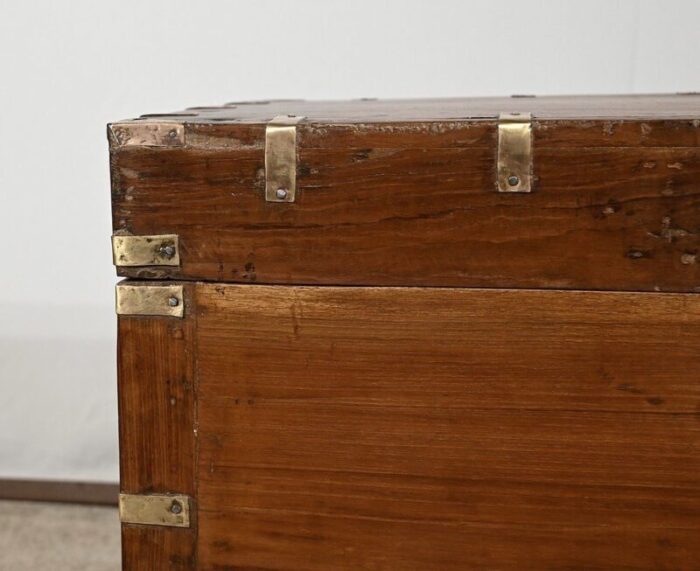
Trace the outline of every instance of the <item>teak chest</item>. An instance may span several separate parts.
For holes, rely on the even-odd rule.
[[[196,108],[110,124],[114,261],[123,280],[117,287],[123,558],[124,570],[237,571],[700,570],[700,95],[665,96],[545,97],[339,102],[269,101]]]

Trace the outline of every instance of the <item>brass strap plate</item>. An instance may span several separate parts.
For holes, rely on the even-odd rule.
[[[266,201],[273,202],[294,202],[296,194],[297,160],[297,141],[296,124],[305,117],[284,115],[275,117],[267,124],[265,138],[265,172],[266,182],[265,193]]]
[[[504,113],[499,116],[498,137],[497,184],[499,192],[531,192],[532,188],[532,129],[530,113]]]
[[[113,260],[114,266],[180,266],[180,260],[178,235],[172,234],[164,235],[145,235],[141,236],[125,235],[112,235]]]
[[[133,285],[126,283],[116,285],[116,314],[121,315],[136,315],[165,316],[183,318],[184,314],[184,289],[182,285]]]
[[[119,494],[119,513],[121,522],[134,524],[179,527],[190,527],[190,501],[188,496],[180,495],[147,495]]]

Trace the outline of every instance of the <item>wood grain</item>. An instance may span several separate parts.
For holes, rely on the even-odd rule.
[[[195,320],[193,312],[186,312],[184,319],[168,317],[118,316],[118,361],[121,492],[134,494],[171,493],[195,496],[195,399],[194,350]],[[152,571],[156,569],[195,570],[196,508],[194,520],[190,529],[122,524],[123,569],[130,571]],[[185,286],[185,303],[192,308],[194,286]]]
[[[699,559],[700,497],[700,383],[700,301],[695,295],[397,288],[274,287],[201,284],[197,286],[199,439],[199,569],[305,570],[526,569],[646,570],[693,569]]]
[[[119,274],[135,277],[163,277],[245,283],[438,286],[664,291],[695,291],[700,285],[698,258],[700,251],[700,150],[697,146],[699,127],[693,127],[693,140],[678,135],[672,147],[674,124],[661,123],[658,132],[644,123],[575,128],[570,125],[536,125],[534,146],[535,190],[532,194],[497,193],[495,189],[496,124],[473,123],[431,130],[430,125],[392,130],[387,127],[307,127],[300,135],[298,195],[296,204],[267,203],[264,199],[263,127],[227,125],[229,136],[218,126],[211,146],[176,148],[127,147],[112,151],[114,231],[141,234],[177,233],[181,239],[181,268],[119,268]],[[630,139],[632,127],[637,137],[658,135],[652,147]],[[567,146],[574,132],[579,140]]]
[[[122,525],[122,570],[127,571],[192,571],[197,569],[194,555],[195,551],[194,543],[195,539],[193,531],[189,529],[152,527],[131,525]]]

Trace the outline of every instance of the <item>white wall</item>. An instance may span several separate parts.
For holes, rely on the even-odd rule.
[[[115,327],[112,304],[115,277],[110,258],[109,189],[105,123],[143,113],[244,99],[394,97],[563,93],[700,91],[699,1],[695,0],[463,1],[376,0],[200,1],[145,0],[42,2],[0,0],[0,347],[0,476],[113,480],[117,479],[116,395],[114,355]]]

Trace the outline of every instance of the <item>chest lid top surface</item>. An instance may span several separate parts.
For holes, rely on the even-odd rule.
[[[219,107],[194,107],[181,112],[149,115],[109,125],[113,207],[114,257],[120,276],[291,284],[388,285],[629,290],[634,291],[696,291],[700,286],[698,266],[700,222],[700,94],[631,96],[529,97],[399,100],[233,102]]]
[[[346,101],[311,101],[296,99],[241,102],[232,102],[219,106],[199,106],[171,113],[155,113],[142,115],[144,119],[171,117],[189,122],[200,123],[229,121],[247,123],[265,123],[280,115],[291,114],[305,117],[309,122],[338,123],[390,122],[411,122],[476,119],[496,119],[503,111],[529,112],[541,120],[632,119],[697,119],[700,112],[700,92],[670,95],[622,95],[554,96],[538,97],[525,95],[506,97],[490,97],[383,100],[368,98]]]

